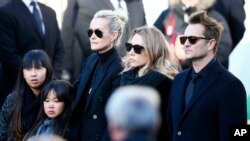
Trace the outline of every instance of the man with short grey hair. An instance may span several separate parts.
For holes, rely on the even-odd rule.
[[[159,96],[157,92],[153,89],[148,87],[134,86],[127,86],[117,89],[119,90],[115,91],[109,100],[106,107],[105,112],[108,122],[108,127],[110,134],[111,141],[134,141],[132,140],[141,141],[155,141],[155,134],[160,124],[159,105]]]

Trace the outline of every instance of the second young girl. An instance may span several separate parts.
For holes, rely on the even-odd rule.
[[[37,120],[31,129],[26,135],[24,139],[25,140],[30,137],[35,136],[32,138],[37,138],[41,135],[47,135],[45,136],[56,135],[61,136],[63,137],[67,129],[67,126],[72,113],[74,96],[73,98],[73,88],[71,84],[66,81],[62,80],[53,80],[42,90],[41,95],[41,102],[42,106],[41,106]]]

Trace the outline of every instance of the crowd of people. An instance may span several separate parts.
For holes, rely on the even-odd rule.
[[[153,26],[147,26],[142,0],[68,0],[68,5],[63,22],[62,31],[58,26],[55,11],[49,7],[34,0],[0,0],[0,122],[0,141],[66,140],[71,141],[79,140],[84,141],[185,141],[229,141],[230,135],[229,129],[233,125],[247,125],[246,92],[241,81],[227,70],[230,53],[243,36],[245,30],[244,23],[245,18],[244,7],[244,0],[234,1],[229,5],[222,0],[168,0],[169,8],[163,11]],[[231,11],[234,6],[239,6],[237,15]]]

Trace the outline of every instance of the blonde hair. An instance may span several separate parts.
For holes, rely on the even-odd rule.
[[[145,66],[140,69],[139,71],[142,75],[146,74],[149,70],[154,70],[162,74],[171,79],[173,79],[178,72],[179,72],[181,68],[179,63],[175,57],[174,56],[172,51],[170,51],[168,43],[161,31],[159,31],[156,27],[152,27],[145,26],[141,27],[140,27],[133,30],[129,39],[130,42],[134,36],[135,34],[140,35],[144,43],[144,47],[149,59]],[[128,54],[122,58],[122,64],[124,68],[122,72],[129,71],[127,70],[134,69],[130,66],[128,58]]]
[[[110,33],[117,32],[118,32],[118,37],[115,42],[114,44],[115,46],[119,46],[123,31],[125,26],[128,21],[128,15],[122,10],[114,10],[116,11],[108,10],[101,10],[97,12],[94,16],[94,18],[103,18],[108,20],[109,21],[109,25]]]

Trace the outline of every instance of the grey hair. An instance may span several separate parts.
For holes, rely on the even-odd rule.
[[[196,6],[197,10],[207,10],[207,9],[212,7],[216,1],[217,0],[199,0],[198,4]],[[181,0],[169,0],[169,6],[171,7],[175,7],[177,5],[181,5],[182,4]]]
[[[65,141],[67,140],[57,135],[52,135],[54,134],[50,135],[44,134],[45,135],[41,134],[43,135],[36,135],[31,137],[24,141]]]
[[[109,20],[109,25],[110,33],[117,32],[118,32],[118,37],[114,44],[115,46],[119,46],[120,44],[121,39],[123,31],[125,26],[128,21],[128,15],[124,12],[126,11],[120,10],[114,10],[116,11],[108,10],[101,10],[97,12],[94,16],[94,18],[103,18]]]
[[[126,86],[118,89],[113,93],[108,102],[105,111],[108,121],[114,123],[117,127],[126,131],[131,134],[136,132],[140,132],[142,131],[148,133],[154,133],[155,129],[156,131],[160,122],[160,117],[159,110],[160,100],[158,92],[154,89],[149,87],[135,86]]]

